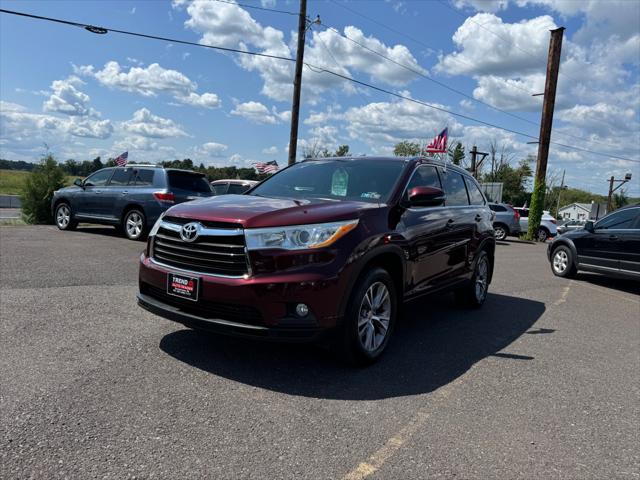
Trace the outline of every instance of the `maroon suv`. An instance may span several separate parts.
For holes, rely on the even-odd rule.
[[[242,336],[293,341],[315,341],[328,336],[350,360],[360,363],[372,362],[384,351],[396,323],[400,303],[418,296],[447,288],[455,291],[458,300],[473,307],[483,304],[492,275],[495,244],[491,211],[475,179],[462,169],[423,158],[353,158],[308,159],[282,170],[243,195],[230,195],[208,198],[174,206],[161,217],[150,232],[146,250],[141,256],[138,303],[149,311],[192,328]]]

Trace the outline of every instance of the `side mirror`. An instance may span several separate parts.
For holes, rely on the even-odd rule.
[[[587,221],[584,226],[584,230],[593,233],[595,229],[594,228],[594,222],[592,221]]]
[[[440,206],[445,202],[446,196],[442,189],[431,187],[423,187],[419,186],[411,189],[408,193],[409,204],[414,207],[419,207]]]
[[[76,178],[73,183],[74,185],[79,187],[84,188],[84,186],[83,182],[80,178]]]

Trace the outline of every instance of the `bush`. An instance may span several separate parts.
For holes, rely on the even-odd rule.
[[[33,171],[26,180],[23,192],[21,196],[22,208],[24,220],[28,223],[53,223],[51,211],[51,200],[53,196],[53,192],[64,186],[65,174],[62,168],[60,168],[52,155],[48,155],[43,158],[41,162]]]

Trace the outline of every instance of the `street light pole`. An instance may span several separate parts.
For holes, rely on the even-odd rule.
[[[630,181],[632,177],[632,173],[627,173],[624,178],[625,179],[620,180],[616,180],[614,176],[611,176],[609,182],[609,190],[607,204],[607,214],[612,210],[612,201],[613,193],[621,187],[626,183]],[[614,182],[620,183],[614,188]]]
[[[562,191],[565,187],[564,188],[564,183],[566,170],[563,170],[563,173],[560,188],[558,194],[557,204],[556,213],[556,219],[559,215],[559,211],[560,201]]]

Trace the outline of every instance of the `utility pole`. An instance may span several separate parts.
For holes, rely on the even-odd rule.
[[[557,82],[560,63],[564,26],[551,31],[551,36],[549,48],[545,88],[539,139],[536,171],[528,223],[528,238],[537,238],[544,206],[546,173],[555,102]]]
[[[626,183],[630,181],[632,177],[632,173],[627,173],[624,178],[625,179],[620,180],[616,180],[614,176],[611,176],[609,182],[609,190],[607,204],[607,213],[611,212],[613,207],[612,203],[613,193],[621,187]],[[615,182],[620,183],[614,188]]]
[[[559,215],[559,211],[560,201],[562,191],[565,187],[564,188],[564,183],[566,170],[563,170],[563,173],[560,188],[558,194],[557,204],[556,213],[556,219]]]
[[[288,164],[291,165],[296,162],[299,116],[302,74],[307,17],[306,12],[307,0],[300,0],[300,7],[298,29],[297,50],[295,70],[293,95],[291,115],[291,125],[289,147]]]
[[[488,153],[478,151],[476,146],[474,145],[470,151],[471,157],[471,168],[470,170],[473,176],[473,177],[477,179],[478,171],[481,167],[482,163],[488,154]],[[478,156],[481,156],[480,160],[477,159]]]

